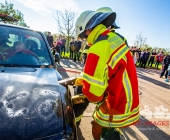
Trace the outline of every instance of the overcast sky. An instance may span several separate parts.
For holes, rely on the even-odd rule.
[[[141,33],[145,39],[147,37],[147,44],[153,47],[157,47],[170,48],[170,0],[83,0],[85,1],[79,0],[9,0],[14,4],[14,8],[20,10],[24,15],[25,21],[29,27],[36,30],[45,31],[50,31],[53,33],[57,33],[58,31],[56,22],[53,16],[56,10],[64,11],[65,9],[76,12],[79,14],[85,10],[95,10],[101,7],[111,7],[117,14],[116,23],[122,28],[116,31],[121,34],[127,38],[129,45],[134,45],[135,36]],[[4,0],[0,0],[0,2],[4,3]]]

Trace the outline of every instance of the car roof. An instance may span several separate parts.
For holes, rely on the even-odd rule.
[[[25,27],[20,26],[16,25],[9,24],[0,22],[0,25],[11,27],[13,27],[17,28],[30,30],[31,31],[40,32],[42,31],[39,31]]]

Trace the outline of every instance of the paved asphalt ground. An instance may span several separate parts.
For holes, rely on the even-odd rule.
[[[148,69],[137,68],[138,78],[139,87],[140,93],[140,111],[141,117],[138,123],[137,124],[123,129],[124,135],[126,136],[127,140],[170,140],[170,83],[168,83],[164,82],[165,78],[159,78],[159,76],[160,70]],[[93,104],[90,104],[84,113],[81,124],[80,123],[80,128],[78,128],[78,134],[79,140],[92,140],[93,138],[91,134],[91,126],[90,122],[92,119],[91,115],[95,107]],[[79,76],[80,72],[82,68],[82,63],[78,62],[73,62],[72,60],[62,59],[61,61],[61,65],[62,66],[58,67],[61,74],[62,74],[63,78],[74,77]]]

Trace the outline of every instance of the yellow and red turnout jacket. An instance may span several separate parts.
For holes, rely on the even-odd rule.
[[[126,44],[118,35],[113,32],[109,31],[104,25],[101,24],[94,28],[86,40],[93,45],[89,49],[88,55],[84,69],[83,75],[83,93],[87,96],[88,100],[97,104],[96,110],[93,115],[93,117],[97,123],[104,127],[125,127],[133,124],[137,122],[139,118],[139,100],[138,83],[136,69],[134,63],[133,58]]]

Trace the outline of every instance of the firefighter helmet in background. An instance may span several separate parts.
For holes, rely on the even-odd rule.
[[[113,12],[113,10],[109,7],[102,7],[98,9],[97,8],[96,12],[105,12],[103,13],[109,12]],[[119,29],[121,27],[117,26],[117,25],[114,21],[113,24],[111,26],[115,29]]]
[[[102,24],[106,26],[107,27],[111,25],[112,25],[116,18],[116,13],[114,12],[97,12],[88,10],[83,12],[82,12],[78,18],[75,25],[76,31],[76,35],[80,37],[81,38],[87,38],[87,35],[85,33],[86,30],[93,28],[101,23]]]

